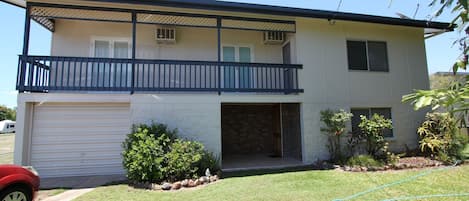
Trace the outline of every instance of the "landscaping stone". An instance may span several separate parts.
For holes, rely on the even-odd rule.
[[[199,178],[200,184],[204,184],[209,182],[209,178],[205,176],[203,176]]]
[[[196,187],[197,185],[195,181],[191,179],[189,179],[189,184],[188,182],[187,187],[192,188],[192,187]]]
[[[214,182],[218,180],[218,176],[217,175],[213,175],[215,176],[212,176],[209,178],[210,182]]]
[[[199,180],[201,179],[198,179],[194,180],[194,186],[197,186],[202,184],[203,183]]]
[[[170,183],[165,182],[165,183],[162,184],[161,189],[164,190],[171,190],[172,186]]]
[[[181,184],[182,187],[188,187],[189,185],[189,181],[190,180],[186,179],[182,181]]]
[[[151,184],[151,189],[154,190],[161,190],[162,189],[160,185],[156,184]]]
[[[172,188],[170,189],[175,190],[179,190],[182,186],[181,182],[176,182],[172,184]]]

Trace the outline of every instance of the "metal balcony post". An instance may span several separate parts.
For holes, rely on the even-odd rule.
[[[135,93],[134,92],[135,82],[135,77],[136,61],[135,63],[136,55],[136,29],[137,15],[136,11],[132,11],[132,70],[131,77],[132,75],[131,82],[131,94]]]
[[[30,12],[30,7],[31,6],[27,5],[25,11],[25,21],[24,32],[23,45],[23,49],[22,54],[20,60],[21,64],[20,71],[20,76],[19,85],[18,89],[20,93],[24,92],[25,84],[26,68],[27,62],[25,61],[27,56],[28,56],[29,48],[30,28],[31,21]]]

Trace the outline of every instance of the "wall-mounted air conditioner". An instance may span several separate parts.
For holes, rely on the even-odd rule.
[[[282,44],[285,40],[285,34],[284,32],[274,31],[268,31],[264,32],[264,44]]]
[[[173,27],[157,27],[156,32],[156,40],[158,44],[172,44],[176,43],[176,29]]]

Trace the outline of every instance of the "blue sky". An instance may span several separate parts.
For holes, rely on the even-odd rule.
[[[18,62],[17,55],[22,53],[22,47],[24,23],[24,10],[4,3],[0,1],[0,22],[1,26],[0,49],[0,69],[2,69],[0,76],[0,104],[10,107],[16,106],[16,98],[17,94],[15,90],[16,74]],[[338,11],[395,17],[397,12],[407,15],[412,17],[417,9],[416,19],[427,19],[433,14],[436,9],[428,7],[429,0],[343,0]],[[441,71],[448,71],[459,54],[457,46],[452,46],[453,41],[458,38],[459,34],[457,31],[432,38],[426,41],[427,55],[428,65],[430,73]],[[340,0],[270,0],[230,0],[232,1],[296,7],[336,11],[338,7]],[[49,55],[50,51],[50,47],[51,33],[35,23],[32,23],[30,46],[30,54],[39,55]],[[434,20],[439,21],[451,21],[451,14],[448,13]]]

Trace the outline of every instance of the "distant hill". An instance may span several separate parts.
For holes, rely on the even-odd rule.
[[[457,80],[461,82],[462,82],[466,81],[466,77],[469,76],[469,72],[459,72],[455,75],[451,72],[436,72],[438,73],[431,74],[430,77],[430,88],[432,89],[436,89],[445,88],[449,86],[451,82]]]

